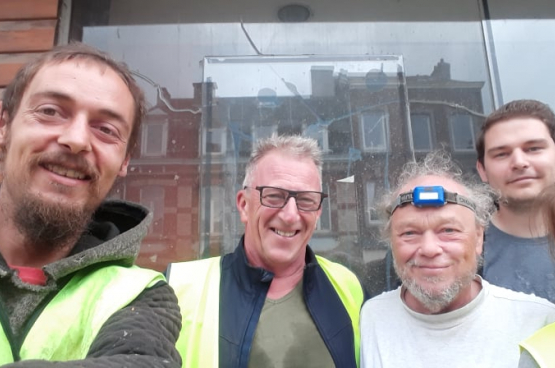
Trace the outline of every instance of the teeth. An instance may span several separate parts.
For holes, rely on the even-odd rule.
[[[278,235],[286,237],[291,237],[295,235],[295,232],[287,232],[279,230],[276,229],[275,231]]]
[[[64,176],[70,178],[82,180],[87,176],[77,171],[71,169],[67,169],[63,167],[55,165],[46,165],[47,169],[59,175]]]

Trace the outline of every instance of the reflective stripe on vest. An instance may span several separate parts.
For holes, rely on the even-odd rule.
[[[356,362],[358,368],[360,365],[360,345],[359,316],[361,307],[364,300],[364,294],[360,283],[354,274],[344,266],[330,261],[320,256],[316,256],[318,262],[324,271],[339,296],[351,319],[354,335],[354,343]]]
[[[176,263],[171,265],[168,281],[175,291],[178,298],[183,318],[183,326],[176,346],[183,359],[183,368],[218,368],[219,303],[220,267],[220,257],[211,258],[195,261]],[[351,318],[354,334],[356,364],[359,365],[359,314],[363,299],[363,293],[361,285],[355,275],[345,267],[317,256],[318,262],[328,277]]]
[[[544,327],[520,344],[521,348],[527,350],[541,368],[551,368],[555,367],[555,350],[553,347],[555,340],[555,322],[549,325]]]
[[[112,265],[98,268],[92,271],[88,270],[79,271],[67,284],[50,302],[41,313],[29,331],[20,350],[20,360],[39,359],[51,361],[65,361],[85,358],[90,347],[99,330],[109,317],[129,304],[142,292],[149,287],[164,279],[160,273],[137,267],[124,267]],[[13,362],[13,355],[6,334],[2,332],[0,339],[0,364]],[[125,336],[124,330],[121,336]]]
[[[8,363],[12,363],[13,361],[11,347],[5,332],[4,331],[2,326],[0,326],[0,366]]]
[[[181,355],[184,367],[193,368],[218,368],[218,348],[219,312],[220,256],[206,259],[172,264],[168,276],[168,281],[174,290],[178,298],[182,316],[182,329],[176,344],[177,349]]]

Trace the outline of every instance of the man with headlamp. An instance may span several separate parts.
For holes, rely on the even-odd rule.
[[[421,162],[410,162],[403,168],[397,188],[386,198],[383,208],[387,219],[382,233],[391,244],[395,270],[403,284],[395,290],[384,293],[366,302],[361,311],[361,367],[368,367],[470,367],[508,367],[517,365],[519,358],[518,342],[555,319],[555,306],[546,300],[492,285],[476,274],[482,249],[484,231],[493,209],[493,200],[487,187],[482,184],[470,184],[462,178],[461,171],[444,152],[432,152]],[[434,354],[422,354],[432,349]]]

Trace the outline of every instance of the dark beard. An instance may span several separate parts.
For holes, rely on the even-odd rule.
[[[499,199],[499,203],[509,209],[513,212],[518,213],[526,213],[533,209],[536,204],[535,199],[516,199],[503,197]]]
[[[26,243],[41,251],[50,250],[58,250],[74,244],[86,228],[93,215],[94,210],[72,206],[54,204],[50,204],[38,197],[28,195],[23,197],[14,210],[14,223],[18,229],[26,237]]]

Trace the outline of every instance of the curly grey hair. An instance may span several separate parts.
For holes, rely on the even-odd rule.
[[[420,161],[409,161],[403,167],[398,177],[398,181],[396,187],[390,192],[385,194],[380,202],[379,208],[381,216],[385,219],[382,231],[382,238],[389,241],[391,224],[390,217],[391,207],[398,196],[401,189],[409,182],[420,177],[433,175],[449,179],[463,186],[466,190],[465,197],[473,201],[476,207],[475,216],[477,224],[485,228],[490,222],[491,216],[495,209],[494,202],[498,195],[486,184],[477,181],[475,177],[468,177],[463,174],[461,169],[451,158],[450,154],[443,150],[437,150],[429,153]]]

